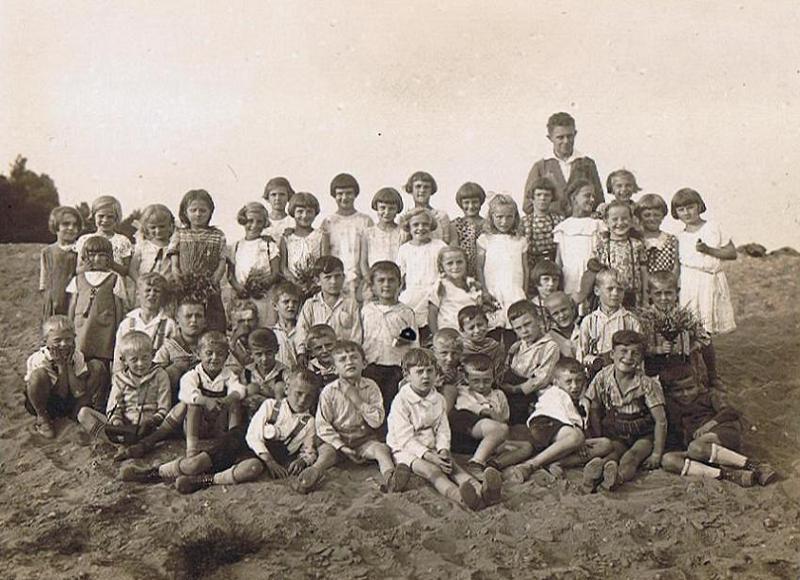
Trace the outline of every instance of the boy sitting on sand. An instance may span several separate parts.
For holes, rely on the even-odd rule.
[[[375,382],[362,376],[365,365],[365,355],[360,345],[350,341],[339,341],[334,347],[332,353],[334,364],[338,378],[322,389],[315,418],[317,435],[321,442],[318,448],[318,457],[312,466],[307,467],[299,476],[295,488],[299,493],[307,493],[314,488],[325,471],[344,458],[360,464],[368,460],[377,461],[383,480],[383,488],[389,491],[399,491],[390,449],[378,438],[378,430],[384,422],[385,414],[380,390]]]
[[[588,383],[582,366],[575,358],[561,358],[555,366],[552,385],[540,393],[535,409],[527,423],[535,456],[529,460],[508,469],[505,474],[507,480],[520,483],[526,480],[539,469],[547,468],[551,475],[557,477],[563,477],[563,467],[574,467],[583,465],[595,458],[601,458],[610,455],[613,450],[612,442],[604,437],[586,439],[584,434],[586,410],[578,405]]]
[[[552,322],[548,335],[558,345],[562,357],[576,358],[579,339],[579,328],[576,324],[577,309],[572,299],[565,292],[557,291],[547,296],[543,302],[545,308]]]
[[[429,350],[413,348],[403,357],[403,369],[407,382],[400,389],[389,414],[387,442],[391,448],[397,463],[397,480],[407,480],[409,470],[430,482],[440,494],[472,510],[477,510],[500,501],[502,480],[499,471],[490,467],[484,471],[483,485],[453,461],[450,454],[450,430],[443,396],[435,390],[437,368],[436,359]]]
[[[270,478],[279,479],[298,475],[316,460],[315,437],[315,420],[310,411],[315,403],[322,385],[318,377],[309,371],[301,369],[288,373],[286,398],[279,400],[272,398],[265,399],[249,423],[245,438],[251,456],[221,472],[190,476],[180,476],[176,481],[176,488],[182,493],[187,494],[214,485],[230,485],[254,481],[266,471]]]
[[[437,331],[434,335],[432,341],[432,350],[437,364],[436,389],[445,399],[447,412],[453,409],[457,395],[457,386],[463,383],[465,378],[461,361],[463,354],[463,345],[459,332],[452,328],[445,328]]]
[[[337,341],[335,331],[331,327],[326,324],[318,324],[311,327],[307,335],[305,346],[307,364],[307,368],[321,379],[324,384],[328,384],[337,378],[332,352]]]
[[[646,376],[640,367],[644,351],[644,337],[636,331],[622,330],[614,333],[612,339],[611,364],[603,368],[593,379],[585,396],[590,405],[589,416],[593,437],[606,436],[612,440],[615,450],[611,460],[603,466],[603,487],[610,491],[632,478],[642,462],[649,469],[655,469],[660,466],[665,444],[667,425],[664,396],[658,379]]]
[[[93,384],[88,380],[92,372],[85,361],[81,352],[75,348],[76,335],[73,324],[69,318],[63,315],[54,315],[45,320],[42,329],[45,345],[27,358],[26,373],[25,409],[31,414],[37,416],[35,431],[47,439],[55,438],[54,419],[62,417],[70,417],[75,419],[79,409],[91,403],[93,392],[86,386]]]
[[[180,476],[222,471],[233,465],[244,446],[243,414],[240,403],[246,395],[246,390],[239,380],[236,371],[225,364],[229,354],[228,338],[220,331],[208,331],[201,336],[198,342],[200,364],[181,378],[179,401],[186,406],[185,430],[186,434],[186,456],[158,466],[143,469],[135,465],[125,465],[120,472],[120,478],[124,481],[151,483],[175,481]]]
[[[277,338],[272,330],[265,328],[257,328],[247,335],[247,354],[251,362],[245,366],[242,372],[242,381],[247,390],[245,405],[251,416],[261,405],[265,399],[273,398],[279,400],[284,397],[285,387],[285,375],[288,370],[284,365],[276,360],[279,347]]]

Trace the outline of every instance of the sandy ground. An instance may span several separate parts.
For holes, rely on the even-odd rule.
[[[29,432],[34,420],[23,411],[21,394],[24,360],[38,344],[39,303],[35,293],[38,246],[0,246],[0,348],[0,572],[3,578],[281,578],[535,578],[548,579],[655,578],[797,578],[800,573],[800,384],[800,307],[797,301],[800,278],[800,259],[790,257],[742,258],[729,269],[740,329],[717,341],[723,375],[747,421],[746,451],[771,461],[783,473],[780,482],[767,488],[742,489],[723,482],[682,478],[659,472],[645,473],[617,493],[582,496],[577,492],[579,472],[569,472],[567,481],[535,482],[504,488],[504,503],[478,514],[468,513],[446,501],[417,479],[406,493],[392,496],[380,494],[374,468],[333,469],[315,494],[296,496],[284,482],[263,481],[239,486],[218,487],[185,497],[166,485],[138,486],[119,482],[107,448],[86,444],[76,425],[60,422],[58,439],[48,442]],[[174,442],[151,457],[152,461],[171,458],[181,450]]]

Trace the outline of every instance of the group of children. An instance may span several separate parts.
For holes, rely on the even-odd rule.
[[[181,493],[262,478],[292,478],[292,487],[303,494],[315,489],[337,461],[377,462],[385,492],[402,492],[412,473],[430,482],[439,493],[473,510],[500,502],[503,481],[523,482],[537,473],[561,478],[565,467],[583,466],[583,488],[612,490],[634,477],[639,467],[730,480],[744,486],[770,483],[777,475],[768,465],[741,455],[739,414],[725,403],[710,336],[734,329],[730,296],[720,262],[737,257],[732,244],[715,225],[702,219],[705,204],[696,190],[682,189],[672,197],[670,213],[686,226],[677,238],[660,230],[668,205],[655,193],[632,199],[639,190],[632,172],[612,172],[606,185],[614,200],[597,207],[593,183],[579,179],[567,186],[571,216],[550,213],[556,189],[545,177],[526,190],[522,217],[511,195],[493,195],[485,219],[480,212],[488,196],[477,183],[465,183],[455,195],[464,216],[452,220],[429,204],[437,183],[427,172],[415,172],[404,186],[414,205],[404,213],[403,198],[395,188],[381,188],[371,200],[378,224],[354,208],[360,185],[350,174],[336,175],[329,188],[338,210],[314,228],[321,207],[313,193],[294,192],[286,178],[270,179],[263,194],[268,206],[249,202],[237,214],[245,236],[229,248],[223,233],[210,224],[216,205],[206,190],[190,190],[179,204],[179,226],[168,208],[157,203],[144,209],[134,242],[114,231],[122,216],[119,201],[105,195],[91,205],[96,232],[82,235],[82,214],[67,206],[54,209],[49,224],[58,241],[42,251],[40,287],[44,296],[43,347],[27,359],[26,404],[42,437],[55,437],[54,418],[72,416],[92,435],[120,444],[117,460],[141,459],[162,441],[184,431],[187,454],[165,464],[145,467],[129,460],[120,468],[122,481],[173,482]],[[226,276],[233,294],[226,307],[220,284]],[[450,453],[468,456],[462,466]]]

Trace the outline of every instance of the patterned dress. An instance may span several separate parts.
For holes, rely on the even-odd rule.
[[[531,214],[523,216],[522,221],[523,234],[528,242],[528,260],[531,270],[539,260],[544,260],[555,261],[556,246],[553,233],[554,229],[558,223],[564,220],[564,216],[558,213],[552,213],[540,215]]]
[[[177,229],[174,233],[170,241],[167,252],[168,256],[177,255],[179,259],[179,269],[182,274],[194,273],[211,278],[219,265],[220,261],[225,259],[227,255],[227,245],[224,233],[216,227],[210,227],[193,229],[185,227]],[[224,331],[226,327],[226,320],[225,313],[218,284],[216,284],[214,293],[209,296],[206,306],[206,324],[208,329]]]
[[[477,239],[483,231],[483,218],[477,223],[465,217],[459,217],[452,221],[452,225],[455,227],[458,239],[458,246],[463,249],[466,255],[467,263],[467,275],[473,277],[477,276],[477,247],[476,245]],[[451,239],[451,243],[455,241]]]
[[[594,235],[592,257],[599,261],[603,266],[612,268],[619,273],[621,283],[626,292],[634,298],[637,304],[643,304],[644,289],[641,270],[641,266],[647,264],[647,254],[644,243],[641,239],[630,237],[624,240],[612,240],[607,232],[599,232]]]
[[[648,273],[665,272],[671,272],[675,270],[675,266],[679,259],[679,245],[678,238],[671,234],[664,232],[660,232],[659,236],[655,238],[643,238],[647,254],[647,263]]]

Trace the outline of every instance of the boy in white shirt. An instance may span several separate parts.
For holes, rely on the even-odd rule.
[[[414,311],[408,306],[398,301],[398,297],[401,280],[400,268],[394,263],[387,261],[377,261],[369,270],[369,281],[374,301],[364,303],[361,310],[361,321],[364,337],[362,345],[365,352],[367,366],[363,375],[375,381],[381,390],[385,411],[388,412],[403,375],[401,365],[403,355],[413,346],[418,346],[417,329]]]
[[[436,359],[429,350],[413,348],[403,357],[403,368],[407,383],[402,386],[392,406],[389,417],[387,443],[391,448],[398,466],[396,471],[406,473],[408,469],[430,482],[440,494],[472,510],[478,510],[500,501],[502,481],[500,473],[495,468],[487,468],[484,473],[483,485],[453,461],[450,454],[450,431],[444,398],[435,388],[437,369]]]

